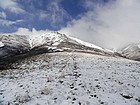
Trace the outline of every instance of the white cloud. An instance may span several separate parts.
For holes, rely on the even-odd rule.
[[[36,10],[35,14],[33,11],[33,13],[29,12],[29,15],[34,18],[38,18],[40,22],[41,21],[48,23],[52,28],[57,29],[58,29],[62,26],[64,26],[61,24],[65,23],[65,20],[67,20],[71,19],[71,17],[67,12],[62,6],[61,4],[62,0],[51,0],[47,1],[47,2],[45,6],[43,4],[44,8],[45,9],[40,9],[34,7],[34,4],[33,5],[34,8],[32,8]],[[31,0],[30,2],[32,2]]]
[[[32,43],[31,45],[33,39],[40,35],[45,33],[49,31],[50,30],[45,29],[47,30],[37,30],[34,28],[31,30],[30,30],[26,28],[20,27],[22,28],[17,28],[19,29],[15,32],[11,34],[14,34],[27,36],[29,42],[32,47]]]
[[[19,28],[18,29],[15,33],[14,31],[14,34],[21,35],[29,35],[33,37],[37,35],[40,35],[45,33],[49,31],[50,30],[45,29],[47,30],[37,30],[34,28],[31,30],[30,30],[26,28],[21,27]]]
[[[96,5],[96,8],[94,3],[90,4],[91,3],[85,3],[88,4],[84,7],[89,8],[89,11],[82,16],[79,20],[74,20],[67,25],[68,26],[60,30],[63,33],[71,35],[77,37],[81,39],[98,45],[107,48],[119,48],[131,43],[140,43],[140,18],[140,11],[139,13],[140,7],[140,1],[138,0],[115,0],[117,1],[109,0],[111,1],[105,4],[106,5],[100,4],[102,5]],[[90,0],[86,2],[92,2],[92,0]]]
[[[1,19],[0,20],[0,25],[3,26],[10,26],[18,23],[24,21],[22,20],[10,21],[9,20]]]
[[[6,9],[14,13],[18,13],[16,14],[21,13],[26,12],[21,8],[20,7],[16,1],[14,0],[0,0],[0,6],[2,9]]]
[[[0,12],[0,18],[2,18],[6,19],[7,15],[6,16],[5,12]]]
[[[13,21],[11,21],[0,19],[0,25],[5,26],[9,26],[15,24],[17,23]]]
[[[41,11],[39,15],[40,20],[43,20],[48,18],[49,16],[49,14],[45,13],[47,12]]]
[[[47,6],[47,11],[41,11],[39,17],[39,18],[43,20],[46,19],[46,21],[48,21],[51,25],[51,26],[55,27],[59,27],[58,24],[61,25],[60,23],[63,23],[65,19],[67,19],[71,18],[69,14],[64,10],[60,4],[62,0],[53,0],[49,2]]]

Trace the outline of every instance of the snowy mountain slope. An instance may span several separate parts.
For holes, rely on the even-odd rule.
[[[66,41],[73,43],[83,45],[89,47],[98,49],[103,50],[104,50],[104,49],[93,44],[88,43],[78,39],[68,36],[64,34],[62,34],[58,32],[49,32],[44,34],[43,34],[34,38],[32,41],[32,45],[33,47],[42,45],[47,44],[49,46],[56,46],[60,44],[62,43],[60,42],[68,42]]]
[[[0,71],[0,105],[4,105],[8,104],[13,105],[17,104],[24,105],[140,105],[140,76],[140,63],[135,61],[127,60],[128,59],[110,57],[90,54],[85,53],[67,52],[61,52],[57,53],[48,53],[39,55],[32,57],[24,59],[26,60],[19,61],[13,64],[14,69],[9,69],[4,71]]]
[[[6,46],[7,46],[20,49],[27,49],[31,46],[29,46],[29,42],[27,41],[27,37],[25,36],[15,35],[13,34],[9,35],[5,34],[7,35],[3,34],[1,36],[0,34],[0,39],[1,43],[2,43]]]
[[[140,44],[132,44],[118,51],[119,54],[124,57],[129,59],[136,60],[140,61]]]
[[[0,57],[3,58],[1,57],[11,56],[15,54],[22,53],[22,51],[24,51],[30,48],[30,46],[27,40],[26,36],[12,35],[0,35],[0,47],[1,45],[0,50]]]
[[[1,41],[0,43],[0,47],[3,47],[4,45]]]
[[[26,36],[14,35],[9,35],[5,34],[7,35],[2,34],[1,36],[0,34],[0,69],[7,66],[6,64],[14,60],[14,56],[17,55],[18,55],[27,51],[30,49],[30,46],[27,40]]]
[[[97,52],[101,54],[105,54],[109,53],[107,54],[113,53],[111,52],[110,51],[97,46],[93,44],[88,43],[72,37],[68,36],[64,34],[62,34],[58,32],[49,32],[44,34],[43,34],[34,38],[33,40],[32,38],[32,44],[31,42],[32,47],[40,46],[44,46],[55,47],[59,49],[66,50],[64,49],[79,50],[86,50],[86,51],[90,50],[94,52]]]
[[[87,52],[95,54],[106,55],[112,55],[112,52],[110,51],[97,46],[86,42],[84,42],[78,39],[67,36],[63,34],[61,34],[57,32],[50,32],[40,35],[36,35],[36,37],[34,36],[35,37],[28,35],[24,36],[18,35],[0,35],[0,58],[1,56],[0,63],[0,69],[5,69],[5,67],[8,67],[7,64],[11,63],[19,59],[24,58],[31,56],[33,56],[39,54],[51,52],[57,52],[64,51],[69,52],[73,51],[84,52],[82,51]]]

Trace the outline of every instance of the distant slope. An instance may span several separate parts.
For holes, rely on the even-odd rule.
[[[121,55],[121,56],[129,59],[140,61],[140,44],[132,44],[128,46],[124,48],[123,48],[117,52]]]
[[[1,36],[0,34],[0,69],[4,67],[7,67],[6,63],[7,64],[13,61],[14,61],[14,56],[17,55],[27,52],[30,48],[30,46],[27,40],[26,36],[14,35],[6,35],[2,34]]]
[[[0,58],[7,57],[5,56],[10,56],[15,54],[22,53],[22,51],[26,51],[26,50],[30,49],[30,46],[27,40],[26,36],[14,35],[0,35]]]

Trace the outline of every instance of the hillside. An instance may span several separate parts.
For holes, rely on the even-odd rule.
[[[2,71],[0,71],[0,105],[13,105],[17,104],[22,105],[139,105],[140,103],[140,73],[140,63],[135,61],[127,60],[128,59],[110,57],[90,54],[85,53],[67,52],[59,52],[57,53],[49,53],[37,55],[15,63],[13,65],[14,68]]]
[[[75,38],[73,38],[64,34],[63,34],[56,32],[50,32],[40,35],[34,35],[34,37],[29,35],[6,35],[0,35],[0,70],[10,68],[11,63],[15,62],[15,61],[29,57],[40,54],[44,53],[57,52],[63,52],[61,51],[68,52],[73,52],[71,51],[78,52],[83,52],[96,54],[101,55],[112,55],[112,52],[108,50],[97,46],[93,44],[88,43]]]
[[[134,60],[140,61],[140,44],[131,44],[119,50],[118,53],[123,57]]]

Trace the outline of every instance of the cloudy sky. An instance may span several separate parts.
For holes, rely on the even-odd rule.
[[[38,34],[43,33],[50,30],[59,31],[62,33],[76,37],[81,39],[85,41],[93,43],[102,47],[109,48],[119,48],[131,43],[140,43],[140,0],[0,0],[0,33],[7,33],[30,34]]]

